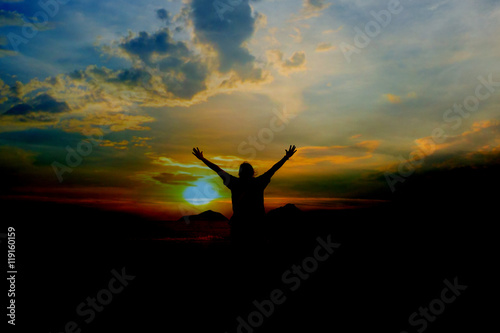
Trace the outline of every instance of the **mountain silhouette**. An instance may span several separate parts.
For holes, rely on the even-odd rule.
[[[289,203],[284,206],[269,211],[266,216],[266,232],[270,243],[285,253],[290,253],[293,251],[299,251],[300,239],[306,231],[307,218],[306,213],[299,209],[293,204]]]
[[[304,216],[304,212],[295,206],[294,204],[288,203],[286,205],[272,210],[267,213],[268,218],[274,221],[296,221],[302,219]],[[186,220],[194,222],[195,221],[230,221],[223,214],[211,210],[207,210],[199,214],[193,215],[187,215],[182,217],[177,220],[180,221],[186,221]]]
[[[215,212],[211,210],[208,210],[196,215],[190,215],[181,217],[178,221],[188,221],[192,222],[199,221],[228,221],[228,219],[222,214],[218,212]]]
[[[267,215],[268,219],[270,219],[276,221],[280,220],[279,221],[283,220],[285,221],[298,220],[303,218],[304,212],[298,208],[293,204],[289,203],[284,206],[274,209],[268,212]]]

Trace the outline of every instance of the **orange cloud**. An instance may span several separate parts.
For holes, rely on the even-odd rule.
[[[161,184],[182,185],[189,185],[191,181],[192,183],[200,178],[200,176],[195,176],[189,173],[183,173],[179,172],[175,173],[169,173],[164,172],[156,174],[155,174],[150,177]]]
[[[134,143],[134,146],[139,147],[143,147],[152,148],[152,146],[146,143],[149,141],[153,139],[149,137],[141,137],[133,136],[131,142]]]
[[[278,70],[281,74],[286,76],[293,72],[302,71],[306,70],[306,57],[304,51],[298,51],[294,52],[290,58],[285,59],[282,51],[276,49],[274,50],[267,51],[267,56],[269,60]]]
[[[338,32],[342,30],[344,26],[343,25],[338,28],[336,29],[330,29],[322,31],[322,34],[330,34]]]
[[[303,0],[303,5],[301,10],[299,14],[292,15],[292,21],[304,20],[307,19],[320,16],[322,11],[329,7],[333,3],[326,2],[323,0]]]
[[[294,164],[305,165],[312,165],[324,162],[328,162],[334,164],[345,164],[354,162],[358,160],[367,159],[371,158],[373,156],[373,152],[377,149],[380,144],[380,142],[376,140],[368,140],[349,146],[309,146],[300,148],[300,153],[295,157],[294,155]]]
[[[402,102],[401,97],[393,94],[386,94],[384,95],[389,102],[394,104],[398,104]]]
[[[489,152],[496,151],[500,145],[500,120],[486,120],[484,121],[479,121],[472,124],[470,129],[460,134],[443,138],[443,142],[436,142],[434,137],[429,136],[415,140],[416,144],[416,149],[422,149],[428,156],[440,151],[448,150],[449,152],[454,151],[468,151],[473,154],[477,152]]]
[[[99,144],[99,146],[106,147],[112,147],[119,150],[127,150],[129,142],[126,140],[124,140],[120,142],[116,142],[108,140],[101,140]]]
[[[336,49],[337,48],[330,43],[323,42],[318,44],[315,50],[317,52],[325,52],[327,51]]]
[[[145,123],[154,121],[155,119],[146,115],[138,115],[128,114],[121,112],[101,112],[87,115],[83,119],[75,118],[71,118],[63,120],[57,126],[67,132],[82,132],[96,126],[109,128],[110,131],[117,132],[127,130],[149,130],[150,128],[142,125]]]

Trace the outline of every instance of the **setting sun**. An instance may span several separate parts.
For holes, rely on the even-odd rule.
[[[203,181],[199,181],[195,183],[194,182],[194,186],[190,186],[185,189],[183,193],[184,199],[189,203],[193,205],[204,205],[209,203],[215,199],[219,198],[220,196],[219,194],[210,183]]]

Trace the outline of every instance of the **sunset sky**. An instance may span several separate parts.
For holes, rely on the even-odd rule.
[[[43,1],[0,0],[0,147],[1,197],[73,203],[134,212],[158,219],[170,219],[210,209],[231,216],[230,193],[215,174],[191,154],[192,147],[199,147],[207,158],[235,176],[240,162],[249,161],[260,175],[281,158],[290,144],[295,144],[299,151],[277,172],[265,192],[267,209],[294,202],[301,209],[357,207],[379,200],[388,200],[409,175],[407,167],[428,170],[487,164],[498,159],[500,148],[500,41],[500,2],[492,0],[463,1],[279,0],[250,0]]]

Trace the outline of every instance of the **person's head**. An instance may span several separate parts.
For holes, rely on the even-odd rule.
[[[251,178],[253,177],[255,172],[254,171],[253,167],[248,162],[244,162],[240,165],[239,172],[239,177],[242,178]]]

